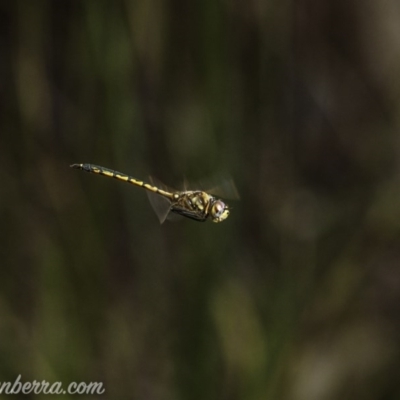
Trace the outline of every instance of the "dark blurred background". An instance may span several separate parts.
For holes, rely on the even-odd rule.
[[[0,311],[0,382],[13,380],[21,373],[23,381],[104,381],[106,399],[181,400],[330,400],[337,399],[390,400],[400,398],[400,132],[400,3],[395,0],[345,0],[307,1],[148,0],[22,1],[1,0],[0,5],[0,209],[1,226]],[[143,189],[69,168],[69,164],[86,162],[113,168],[145,180],[150,175],[178,188],[184,178],[193,181],[216,176],[233,176],[240,193],[229,218],[221,224],[199,223],[190,220],[160,225]],[[29,394],[23,398],[50,398]]]

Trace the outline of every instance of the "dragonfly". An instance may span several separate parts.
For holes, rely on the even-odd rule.
[[[169,189],[165,190],[155,185],[138,180],[129,175],[107,168],[92,164],[71,164],[71,168],[79,169],[84,171],[109,177],[146,189],[150,193],[149,198],[162,224],[171,212],[178,215],[189,218],[196,221],[203,222],[209,219],[215,223],[223,222],[230,214],[230,208],[225,202],[206,192],[201,190],[189,190],[177,191]],[[152,197],[153,193],[158,199],[160,196],[167,201],[167,207],[159,207],[157,201]]]

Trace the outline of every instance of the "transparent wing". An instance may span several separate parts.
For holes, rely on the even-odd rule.
[[[161,224],[163,224],[171,210],[171,205],[170,201],[166,198],[158,194],[148,191],[146,191],[147,194],[151,205],[157,216]]]
[[[165,197],[161,195],[148,191],[146,191],[151,205],[157,216],[161,224],[163,224],[167,218],[170,221],[175,221],[183,219],[183,217],[171,212],[171,201]],[[152,185],[157,187],[165,191],[173,193],[177,191],[162,183],[158,180],[150,176],[149,180]]]
[[[168,186],[156,178],[149,176],[149,180],[152,185],[157,187],[158,188],[167,192],[172,193],[178,192],[180,191],[176,189],[169,186]]]
[[[227,199],[234,200],[239,200],[240,196],[236,186],[232,178],[230,178],[222,181],[218,184],[208,189],[209,193],[213,194],[213,195]]]
[[[239,200],[240,196],[236,186],[232,178],[228,176],[219,176],[206,180],[202,180],[198,182],[197,187],[192,186],[194,190],[202,190],[217,197],[233,200]]]
[[[184,220],[184,216],[171,211],[167,216],[167,220],[170,222],[178,222]]]

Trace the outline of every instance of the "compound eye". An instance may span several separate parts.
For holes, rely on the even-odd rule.
[[[221,200],[217,200],[213,205],[211,209],[210,216],[212,220],[212,221],[217,223],[225,220],[229,215],[229,209],[227,205],[223,202]]]
[[[222,214],[224,211],[226,206],[225,205],[222,201],[218,200],[219,201],[216,201],[212,208],[212,217],[215,218],[219,218]]]

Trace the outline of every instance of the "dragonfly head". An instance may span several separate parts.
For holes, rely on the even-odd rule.
[[[229,215],[229,207],[224,202],[220,200],[215,200],[211,207],[210,214],[211,220],[216,223],[224,221]]]

